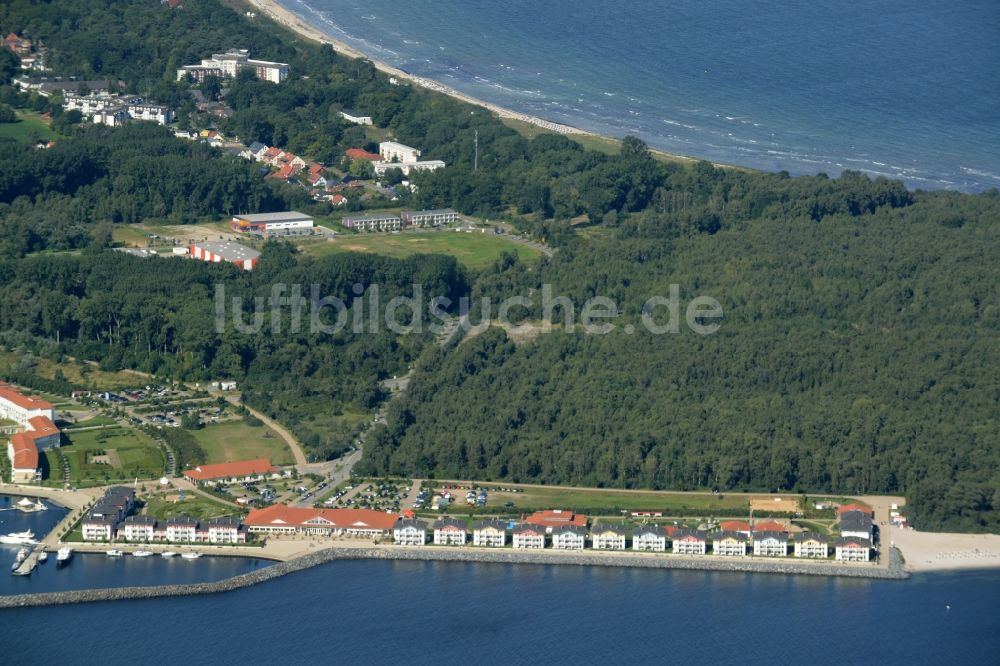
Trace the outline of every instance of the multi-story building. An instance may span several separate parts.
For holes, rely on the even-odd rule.
[[[144,515],[135,515],[133,516],[128,516],[118,531],[118,538],[131,542],[152,542],[154,539],[154,533],[157,523],[153,517]]]
[[[546,532],[544,527],[526,523],[518,525],[513,531],[512,542],[514,549],[541,549],[545,547],[545,538]]]
[[[506,542],[506,526],[502,521],[496,520],[485,520],[476,522],[473,526],[473,543],[476,546],[493,547],[503,547]]]
[[[342,536],[368,539],[391,535],[398,516],[379,511],[364,509],[317,509],[276,504],[265,508],[252,510],[243,522],[250,532],[277,535],[307,534],[315,536]]]
[[[44,400],[39,396],[25,396],[9,385],[4,383],[0,382],[0,419],[12,420],[22,426],[28,426],[29,419],[36,417],[46,417],[51,421],[55,421],[55,412],[52,404]]]
[[[394,543],[398,545],[411,546],[422,546],[426,544],[426,536],[427,524],[421,520],[401,518],[397,521],[393,528],[393,535]]]
[[[755,528],[752,535],[753,541],[753,554],[756,556],[783,557],[787,555],[788,537],[786,532],[782,531],[763,531]]]
[[[222,54],[213,54],[210,59],[203,59],[200,64],[183,66],[177,70],[177,81],[190,77],[199,82],[210,76],[215,76],[221,78],[233,78],[242,69],[252,69],[259,79],[275,83],[279,83],[287,78],[289,70],[288,64],[283,63],[250,59],[248,49],[232,49]]]
[[[385,162],[414,162],[418,161],[421,154],[420,150],[411,147],[397,142],[387,141],[379,144],[379,153]]]
[[[729,531],[723,530],[712,535],[713,547],[713,554],[723,556],[746,556],[750,537],[741,531]]]
[[[198,537],[198,541],[206,541],[212,544],[234,544],[246,541],[246,533],[240,529],[241,524],[238,519],[231,517],[220,517],[208,521],[199,531]]]
[[[592,529],[591,538],[593,548],[600,550],[626,550],[626,539],[628,532],[624,525],[601,525]]]
[[[185,542],[192,543],[197,541],[199,523],[196,519],[183,515],[171,517],[166,521],[165,536],[165,540],[172,543]]]
[[[551,532],[552,548],[559,550],[583,550],[585,547],[586,536],[587,532],[585,527],[567,524],[552,527]]]
[[[866,562],[870,561],[871,542],[865,538],[852,536],[840,536],[835,543],[835,558],[837,561],[860,562]]]
[[[391,214],[366,214],[368,215],[349,216],[342,218],[341,223],[344,227],[360,231],[373,232],[378,231],[382,232],[387,231],[400,231],[402,224],[399,217]]]
[[[667,538],[667,532],[663,527],[656,525],[649,525],[635,528],[632,534],[632,540],[633,550],[640,551],[648,551],[663,552],[666,550]]]
[[[850,510],[839,514],[840,522],[840,531],[842,536],[864,538],[871,542],[873,539],[874,525],[871,516],[866,512],[859,510]]]
[[[814,532],[805,532],[795,534],[793,538],[794,552],[794,556],[798,558],[819,558],[824,559],[828,557],[828,537]]]
[[[675,554],[698,555],[703,555],[706,553],[707,541],[707,535],[705,531],[699,530],[682,529],[675,532],[672,539],[673,551]]]
[[[372,162],[373,171],[376,176],[381,176],[391,169],[399,169],[403,174],[408,176],[415,171],[431,171],[446,167],[446,162],[439,160],[427,160],[423,161],[401,161],[397,162],[381,161]]]
[[[436,545],[465,545],[467,538],[466,523],[459,520],[448,518],[442,518],[433,523],[433,543]]]
[[[341,117],[349,122],[356,124],[369,126],[373,125],[373,121],[371,117],[349,109],[343,109],[340,113]]]
[[[435,227],[442,226],[454,223],[460,220],[459,214],[455,211],[451,209],[442,209],[438,210],[410,211],[404,211],[400,214],[404,225],[418,227]]]
[[[88,541],[99,541],[110,542],[116,535],[118,527],[125,519],[135,504],[135,493],[133,489],[122,486],[114,486],[105,491],[104,495],[94,504],[81,522],[83,540]]]

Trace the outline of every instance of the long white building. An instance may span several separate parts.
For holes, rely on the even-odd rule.
[[[284,81],[288,77],[289,65],[285,63],[249,59],[249,49],[232,49],[222,54],[213,54],[210,59],[203,59],[200,64],[183,66],[177,70],[177,80],[180,81],[189,76],[200,82],[209,76],[215,76],[221,78],[233,78],[241,69],[252,69],[259,79],[277,83]]]

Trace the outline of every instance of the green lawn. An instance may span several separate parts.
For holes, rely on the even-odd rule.
[[[397,234],[382,233],[343,235],[334,240],[313,240],[301,242],[300,247],[308,254],[319,256],[351,251],[381,254],[396,257],[404,257],[415,254],[442,254],[454,256],[459,262],[471,268],[481,268],[489,265],[504,252],[515,252],[528,263],[542,254],[538,250],[511,241],[491,233],[444,231],[429,231]]]
[[[272,464],[281,465],[294,463],[291,452],[285,442],[276,433],[266,426],[252,427],[240,421],[208,425],[202,429],[190,431],[205,451],[208,458],[207,463],[217,463],[260,458],[268,458]]]
[[[205,520],[225,516],[241,516],[242,512],[239,508],[211,500],[201,495],[188,492],[183,493],[183,501],[180,492],[173,492],[163,495],[158,495],[147,499],[144,513],[160,520],[165,520],[178,515],[186,515],[199,520]]]
[[[11,138],[24,143],[32,142],[38,139],[50,140],[59,136],[50,129],[48,123],[38,114],[26,111],[16,111],[19,121],[15,123],[0,123],[0,138]]]
[[[76,423],[68,427],[67,430],[70,430],[80,428],[98,426],[106,426],[115,425],[116,421],[112,418],[101,415],[99,415]]]
[[[72,482],[80,486],[97,485],[119,482],[131,482],[137,477],[141,479],[156,479],[164,473],[165,461],[162,452],[151,439],[144,434],[135,430],[118,427],[106,429],[64,434],[64,441],[60,451],[70,464]],[[57,481],[61,479],[61,471],[54,455],[46,452],[49,463],[50,475]],[[103,452],[110,458],[109,464],[94,461],[93,457]]]

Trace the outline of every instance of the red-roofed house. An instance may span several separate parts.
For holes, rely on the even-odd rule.
[[[751,532],[751,527],[749,523],[742,521],[730,520],[732,521],[721,521],[719,529],[724,532],[739,532],[749,536]]]
[[[19,55],[27,55],[31,52],[32,44],[31,40],[17,36],[15,33],[12,32],[7,35],[3,42],[3,46],[8,49]]]
[[[860,511],[873,518],[874,514],[873,510],[869,507],[854,503],[851,504],[843,505],[838,508],[838,515],[841,515],[851,511]]]
[[[340,206],[345,205],[348,201],[346,197],[340,194],[336,194],[331,196],[329,200],[332,205],[336,206]]]
[[[370,161],[374,162],[383,160],[382,159],[381,155],[368,152],[359,148],[350,148],[345,151],[346,156],[351,159],[357,159]]]
[[[564,525],[572,525],[580,527],[586,527],[587,523],[587,516],[564,510],[548,510],[536,512],[527,518],[524,522],[545,527],[547,532],[551,532],[551,528]]]
[[[247,518],[243,521],[250,532],[281,534],[302,533],[327,536],[342,535],[362,537],[376,537],[390,534],[399,516],[394,514],[364,509],[318,509],[294,507],[277,504],[266,508],[252,510]]]
[[[326,188],[327,184],[328,184],[326,178],[322,174],[316,173],[310,173],[307,178],[310,185],[317,188]]]
[[[272,147],[265,150],[260,160],[272,166],[277,166],[279,159],[284,153],[280,148]]]
[[[322,175],[326,170],[324,166],[319,164],[314,164],[310,166],[308,170],[311,175],[317,174]]]
[[[295,168],[289,164],[285,164],[276,172],[267,177],[282,180],[289,180],[295,176]]]
[[[183,476],[196,483],[206,483],[215,482],[234,483],[260,481],[267,477],[272,477],[281,475],[281,470],[270,463],[267,458],[226,463],[201,465],[184,472]]]
[[[40,471],[38,450],[33,440],[24,433],[17,433],[12,436],[7,446],[7,453],[11,466],[11,483],[29,483],[38,479]]]

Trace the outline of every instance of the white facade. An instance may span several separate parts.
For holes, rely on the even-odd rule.
[[[436,545],[462,545],[466,544],[467,534],[465,530],[449,526],[439,528],[435,528],[434,531],[433,543]]]
[[[168,542],[196,542],[198,530],[196,523],[192,523],[170,524],[169,521],[166,528],[165,537]]]
[[[837,561],[858,562],[870,562],[870,548],[862,543],[853,543],[838,544],[835,549],[835,558]]]
[[[92,522],[84,521],[82,525],[82,536],[85,541],[100,541],[107,542],[111,541],[113,534],[113,523],[106,521],[98,521]]]
[[[585,534],[582,530],[578,532],[571,530],[562,530],[554,529],[552,535],[552,548],[560,550],[583,550],[585,546]]]
[[[828,544],[822,541],[814,539],[810,539],[803,541],[794,541],[794,556],[798,558],[821,558],[825,559],[828,555]]]
[[[446,162],[439,160],[429,160],[425,161],[400,161],[396,162],[382,161],[372,162],[373,171],[376,176],[381,176],[391,169],[396,168],[400,169],[404,175],[409,175],[415,171],[432,171],[446,166]]]
[[[421,154],[420,150],[411,147],[397,142],[388,141],[380,143],[379,149],[379,153],[386,162],[417,162]]]
[[[747,555],[747,544],[745,540],[738,539],[731,537],[726,537],[713,540],[713,554],[723,556],[737,556],[741,557]]]
[[[394,528],[393,533],[394,541],[397,545],[416,546],[421,546],[426,544],[426,529],[413,525],[406,525]]]
[[[540,549],[544,548],[545,542],[545,537],[544,530],[539,529],[538,531],[531,531],[523,532],[515,531],[513,535],[513,547],[516,549]]]
[[[369,126],[373,125],[372,117],[359,114],[356,112],[345,110],[340,112],[340,116],[349,122],[356,124]]]
[[[401,229],[402,224],[399,217],[392,215],[369,215],[371,216],[344,217],[341,222],[343,226],[360,231],[373,232],[397,231]]]
[[[154,540],[154,523],[142,524],[137,524],[126,522],[119,531],[119,535],[127,541],[138,541],[149,542]]]
[[[199,65],[190,65],[182,67],[177,70],[177,81],[183,80],[188,74],[200,81],[209,76],[214,76],[231,78],[236,76],[237,72],[242,69],[249,68],[254,70],[257,78],[275,83],[279,83],[287,78],[289,69],[288,64],[275,62],[250,59],[248,49],[233,49],[222,54],[215,54],[209,59],[203,59]]]
[[[787,539],[773,536],[761,537],[755,537],[753,543],[753,554],[756,556],[766,556],[771,557],[778,556],[783,557],[787,555]]]
[[[704,538],[688,537],[673,540],[673,551],[678,554],[697,555],[704,555],[706,552],[706,542]]]
[[[633,537],[633,550],[640,551],[647,551],[664,552],[666,549],[666,536],[651,532],[636,533]]]
[[[506,534],[505,530],[494,527],[488,526],[481,528],[475,529],[473,533],[473,543],[475,546],[496,547],[504,547],[506,540]]]
[[[460,219],[459,215],[456,211],[449,209],[442,210],[404,211],[401,216],[404,224],[419,227],[433,227],[442,226],[456,222]]]
[[[607,531],[596,532],[592,534],[592,548],[599,550],[626,550],[626,538],[625,534],[609,530]]]
[[[42,415],[52,421],[55,421],[55,411],[52,405],[44,400],[31,398],[20,394],[8,386],[0,385],[3,390],[0,394],[0,419],[5,419],[13,421],[24,427],[29,427],[29,419]]]

